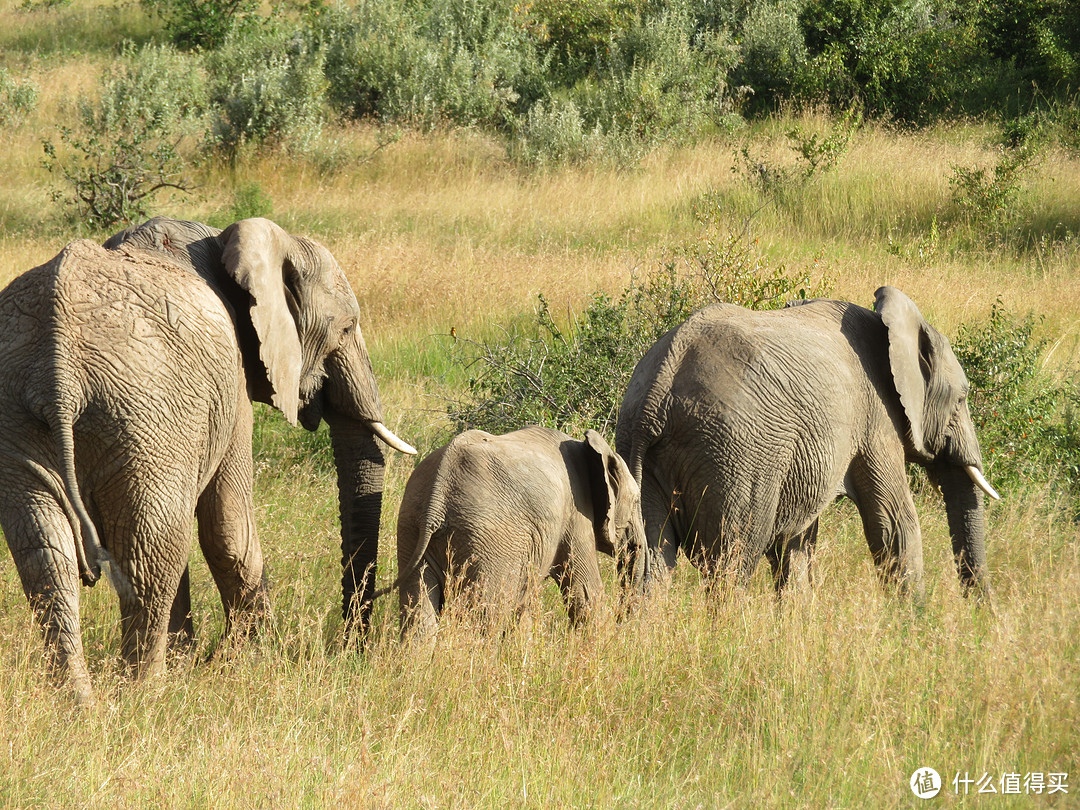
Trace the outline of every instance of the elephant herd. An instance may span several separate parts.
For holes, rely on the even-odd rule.
[[[192,635],[188,566],[193,525],[233,632],[246,632],[266,608],[266,589],[252,497],[252,401],[266,402],[311,431],[327,421],[337,471],[342,539],[342,610],[347,629],[363,631],[376,595],[398,588],[403,635],[433,630],[451,574],[462,579],[483,608],[517,603],[529,578],[553,577],[561,587],[572,622],[582,621],[603,590],[596,552],[615,556],[624,591],[643,593],[674,566],[679,547],[698,566],[745,584],[763,555],[769,559],[778,591],[809,578],[819,515],[840,494],[856,503],[879,575],[916,595],[922,590],[921,534],[905,468],[920,463],[944,496],[956,565],[963,587],[988,599],[983,496],[998,497],[982,475],[982,457],[966,401],[968,382],[949,345],[902,292],[888,286],[877,290],[875,311],[841,301],[813,300],[768,313],[722,304],[708,306],[662,337],[637,364],[619,413],[614,450],[593,430],[582,441],[547,428],[529,427],[501,436],[468,430],[418,463],[407,483],[397,525],[398,580],[383,592],[373,589],[385,469],[381,442],[404,454],[416,451],[385,426],[375,377],[358,322],[359,306],[344,273],[326,248],[263,219],[241,220],[222,231],[197,223],[157,218],[112,236],[104,245],[74,241],[49,262],[16,277],[0,294],[0,522],[53,667],[82,703],[93,699],[79,625],[79,589],[106,575],[120,597],[122,656],[138,677],[162,668],[168,637]]]

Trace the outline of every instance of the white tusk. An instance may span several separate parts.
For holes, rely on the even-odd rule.
[[[416,455],[418,450],[398,437],[392,432],[381,422],[374,421],[367,425],[373,433],[391,447],[400,452],[410,455]]]
[[[990,497],[996,500],[1000,500],[1001,496],[996,491],[987,481],[980,470],[974,466],[966,466],[964,469],[973,482],[985,493]]]

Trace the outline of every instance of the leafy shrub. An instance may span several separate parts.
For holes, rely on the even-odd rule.
[[[233,201],[227,212],[225,225],[244,219],[256,217],[270,217],[273,212],[272,199],[257,181],[238,186],[233,193]]]
[[[22,123],[37,105],[39,89],[31,80],[17,81],[11,77],[7,69],[0,68],[0,128],[16,127]]]
[[[1046,341],[1032,338],[1037,322],[1030,316],[1022,318],[1006,311],[999,302],[992,309],[988,321],[963,324],[952,345],[971,383],[969,405],[983,449],[988,478],[1000,486],[1018,485],[1030,480],[1046,480],[1047,472],[1072,485],[1076,494],[1080,496],[1080,380],[1074,375],[1057,381],[1043,369],[1042,357],[1047,347]]]
[[[1066,85],[1075,89],[1080,81],[1080,2],[1076,0],[1007,0],[1007,2],[982,4],[977,16],[989,53],[1016,66],[1025,85],[1034,83],[1047,87]]]
[[[269,20],[250,31],[232,33],[220,48],[207,56],[207,69],[211,78],[209,92],[213,112],[212,137],[214,145],[232,159],[247,143],[279,145],[300,152],[309,149],[321,132],[325,116],[327,84],[324,74],[325,50],[310,38],[292,33],[276,20]]]
[[[508,146],[511,156],[522,163],[538,166],[598,161],[625,166],[633,165],[643,156],[643,150],[632,138],[617,132],[605,132],[599,124],[589,127],[574,101],[563,98],[553,98],[550,102],[538,101],[518,123],[517,136]]]
[[[1001,148],[996,164],[989,167],[966,167],[954,165],[949,179],[952,190],[952,199],[964,220],[983,234],[988,234],[1000,242],[1006,240],[1012,227],[1019,219],[1018,206],[1022,192],[1021,182],[1036,154],[1035,149],[1025,144],[1014,148]]]
[[[793,154],[791,163],[777,163],[753,153],[746,143],[735,153],[738,159],[731,171],[739,173],[766,198],[784,203],[809,182],[824,173],[833,170],[847,152],[854,134],[863,123],[862,110],[854,104],[838,117],[827,133],[807,132],[798,124],[786,133],[787,146]]]
[[[597,49],[590,74],[549,102],[538,101],[517,128],[518,140],[515,154],[530,162],[545,163],[568,157],[575,160],[597,155],[624,164],[632,163],[661,142],[677,142],[695,135],[707,124],[722,124],[734,106],[726,80],[737,58],[733,44],[724,35],[697,32],[694,19],[683,5],[671,4],[655,14],[636,17],[602,51]]]
[[[223,45],[233,32],[243,28],[255,18],[260,4],[257,0],[139,0],[144,7],[162,19],[166,33],[174,44],[183,49],[201,49],[212,50]]]
[[[753,111],[767,111],[774,107],[778,98],[790,95],[793,78],[802,70],[807,58],[807,51],[798,15],[805,2],[801,0],[771,0],[752,4],[738,29],[740,45],[740,62],[734,77],[735,81],[752,89],[753,97],[748,106]]]
[[[453,360],[469,374],[467,398],[449,405],[448,412],[458,429],[477,427],[501,434],[528,424],[543,424],[578,435],[589,427],[612,435],[621,400],[637,362],[658,338],[705,304],[723,300],[757,309],[779,308],[788,300],[822,294],[824,285],[787,272],[783,267],[773,268],[739,236],[722,237],[708,231],[700,240],[684,245],[643,279],[631,283],[616,299],[600,292],[593,295],[583,313],[564,328],[557,324],[542,294],[533,323],[507,327],[502,341],[471,341],[458,339],[452,344]]]
[[[369,115],[429,127],[445,122],[502,128],[519,109],[519,100],[533,101],[541,95],[542,70],[516,5],[510,0],[362,0],[350,8],[340,8],[323,15],[318,34],[328,49],[327,68],[331,100],[336,108],[357,117]]]
[[[985,68],[974,23],[979,11],[948,0],[808,0],[800,15],[808,57],[792,83],[795,94],[819,99],[840,107],[858,98],[870,114],[889,114],[907,122],[921,123],[975,92],[991,71]]]
[[[1056,109],[1054,118],[1060,141],[1067,151],[1075,157],[1080,157],[1080,97],[1074,97],[1066,104],[1062,104]]]
[[[79,128],[59,127],[60,150],[50,139],[44,142],[46,168],[63,179],[75,197],[68,197],[61,189],[53,193],[55,198],[72,206],[92,228],[106,228],[144,218],[149,198],[164,189],[186,192],[192,184],[185,176],[186,165],[179,148],[182,140],[199,132],[205,100],[205,88],[198,66],[169,47],[150,47],[140,50],[127,48],[120,63],[105,74],[96,102],[83,97],[77,101]]]
[[[535,0],[527,9],[526,25],[546,54],[549,68],[556,83],[568,86],[587,75],[603,58],[624,29],[630,26],[644,9],[645,3],[641,0]]]

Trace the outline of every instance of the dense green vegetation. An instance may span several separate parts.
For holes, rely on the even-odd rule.
[[[311,151],[328,120],[363,119],[413,127],[476,126],[498,134],[511,156],[529,165],[597,159],[632,166],[657,145],[691,141],[710,131],[737,129],[750,119],[790,105],[822,104],[835,111],[858,109],[870,117],[910,127],[973,114],[1001,118],[1017,134],[1037,128],[1071,148],[1080,148],[1078,1],[986,3],[982,0],[721,0],[695,4],[681,0],[387,0],[340,4],[317,0],[270,3],[269,13],[252,1],[143,0],[141,6],[161,27],[155,32],[97,43],[103,49],[122,47],[119,61],[82,100],[77,122],[46,138],[50,163],[66,179],[75,209],[106,227],[145,214],[149,195],[162,188],[188,188],[184,162],[235,158],[241,149],[269,145],[300,153]],[[0,126],[32,101],[32,87],[16,87],[0,80]],[[7,58],[40,51],[40,43],[22,33],[6,41]],[[55,4],[28,4],[25,11],[44,29]],[[119,36],[141,30],[130,20]],[[57,139],[70,148],[56,152]]]

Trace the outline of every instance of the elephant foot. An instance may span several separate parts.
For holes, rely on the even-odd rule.
[[[93,707],[96,703],[89,674],[82,675],[84,676],[72,678],[70,685],[75,704],[80,709],[88,709]]]

